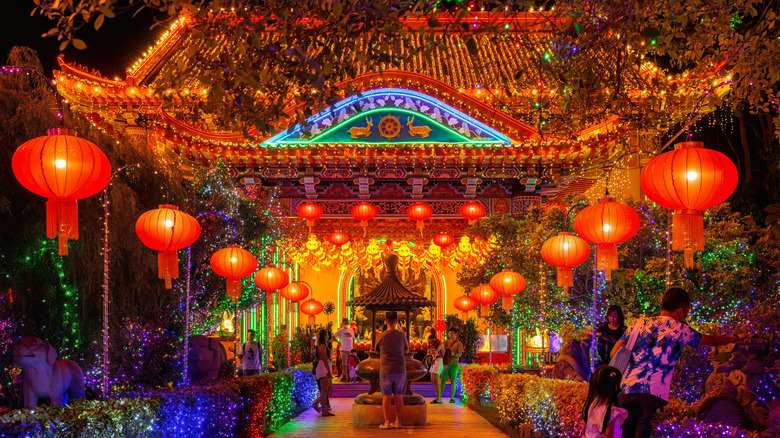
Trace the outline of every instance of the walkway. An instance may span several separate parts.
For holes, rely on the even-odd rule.
[[[420,438],[465,437],[473,438],[494,437],[508,437],[492,425],[478,414],[461,404],[430,404],[431,398],[426,398],[429,404],[427,414],[429,425],[422,427],[388,430],[382,430],[377,427],[356,427],[352,425],[352,398],[332,398],[331,403],[335,417],[321,417],[317,412],[310,408],[270,436],[274,438],[309,438],[313,437],[354,438],[366,438],[409,437]]]

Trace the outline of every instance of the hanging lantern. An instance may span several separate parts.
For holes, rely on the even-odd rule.
[[[460,214],[463,218],[468,219],[468,223],[469,225],[473,224],[476,220],[481,218],[485,215],[486,211],[484,206],[480,203],[476,202],[469,202],[462,205],[460,209]]]
[[[684,250],[686,267],[693,268],[693,252],[704,250],[703,223],[703,211],[725,201],[735,190],[738,179],[738,172],[732,161],[722,153],[704,148],[703,142],[683,142],[675,145],[675,150],[656,156],[645,165],[641,173],[641,188],[648,198],[662,207],[674,210],[672,224],[672,246],[675,251]]]
[[[313,225],[313,221],[321,217],[322,215],[322,208],[316,204],[308,202],[302,204],[298,207],[296,212],[298,217],[302,218],[306,220],[306,224],[309,229],[310,234]]]
[[[158,251],[158,278],[164,279],[166,289],[171,289],[172,285],[171,280],[179,277],[178,250],[188,247],[197,240],[201,232],[201,228],[197,220],[188,214],[179,211],[177,207],[172,205],[160,205],[158,209],[151,210],[144,213],[138,218],[135,228],[137,234],[142,243],[152,249]]]
[[[36,194],[48,198],[46,206],[47,214],[47,238],[59,237],[59,255],[68,255],[68,239],[78,240],[78,215],[77,200],[97,194],[107,186],[111,177],[110,162],[104,153],[93,143],[76,137],[72,131],[60,128],[48,130],[46,136],[37,137],[22,144],[14,153],[12,160],[12,168],[15,176],[22,186]]]
[[[556,236],[552,237],[543,243],[541,250],[541,254],[545,261],[550,264],[557,267],[557,285],[565,289],[569,287],[573,286],[573,272],[572,268],[581,264],[586,261],[590,254],[590,248],[586,241],[568,232],[561,232]]]
[[[543,211],[549,211],[555,209],[559,209],[566,213],[568,212],[568,208],[564,205],[556,203],[550,203],[542,208]]]
[[[340,247],[345,244],[349,242],[350,240],[349,236],[345,233],[340,231],[336,231],[328,237],[328,241],[334,245]]]
[[[513,296],[523,291],[526,285],[526,281],[523,276],[508,269],[503,270],[505,271],[495,274],[490,281],[490,287],[502,296],[502,308],[507,311],[513,308]]]
[[[241,295],[241,278],[248,276],[257,269],[258,263],[256,259],[251,253],[236,245],[229,245],[228,247],[217,251],[211,258],[210,262],[212,269],[216,274],[227,278],[227,295],[234,303]]]
[[[448,247],[454,243],[454,238],[452,235],[445,233],[441,233],[434,236],[433,241],[436,245],[442,248]]]
[[[316,315],[323,311],[323,304],[313,299],[309,299],[301,304],[300,309],[302,313],[308,315],[308,325],[314,325],[316,321]]]
[[[480,304],[480,314],[484,317],[489,316],[490,310],[490,305],[498,300],[499,296],[498,292],[489,285],[485,284],[476,287],[471,291],[470,296],[473,297],[476,302]]]
[[[283,288],[289,283],[289,274],[283,270],[273,266],[269,266],[260,270],[255,274],[254,279],[255,284],[261,289],[270,292]]]
[[[619,269],[617,244],[626,241],[635,235],[640,226],[640,221],[636,212],[631,208],[623,204],[614,201],[610,198],[605,198],[600,200],[598,204],[587,207],[577,214],[575,221],[575,229],[578,235],[588,242],[597,245],[597,269],[605,271],[605,279],[611,280],[611,270]]]
[[[309,290],[307,286],[301,283],[295,282],[291,282],[280,291],[280,295],[284,298],[292,302],[297,302],[302,300],[306,298],[309,294]]]
[[[364,231],[363,235],[365,236],[367,228],[368,221],[374,218],[377,213],[377,209],[373,205],[369,203],[364,202],[356,205],[351,209],[351,214],[354,219],[360,221],[360,224]]]
[[[417,226],[422,236],[424,226],[423,221],[431,217],[433,211],[431,206],[427,204],[423,203],[416,203],[409,206],[407,210],[407,216],[411,219],[417,221]]]
[[[462,318],[465,322],[468,316],[468,312],[475,309],[478,303],[471,297],[467,295],[464,295],[457,298],[456,299],[454,304],[455,308],[461,311]]]

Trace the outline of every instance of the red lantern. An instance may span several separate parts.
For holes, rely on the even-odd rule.
[[[354,219],[360,221],[360,224],[364,231],[364,237],[366,232],[368,221],[374,218],[377,213],[377,209],[373,205],[369,203],[364,202],[356,205],[351,209],[351,214]]]
[[[433,241],[436,245],[442,248],[448,247],[454,243],[454,237],[446,233],[441,233],[434,236]]]
[[[308,325],[314,325],[316,321],[316,317],[315,316],[323,311],[323,304],[313,299],[310,299],[301,304],[301,312],[308,315]]]
[[[289,274],[283,270],[273,266],[272,266],[261,269],[254,275],[254,282],[260,289],[271,292],[285,287],[289,282]]]
[[[323,213],[321,207],[313,203],[307,203],[300,204],[296,212],[299,217],[305,219],[307,227],[309,227],[311,233],[311,228],[313,225],[313,221],[321,217]]]
[[[304,299],[308,296],[309,292],[308,287],[301,283],[293,282],[286,286],[280,291],[280,295],[284,298],[292,302],[296,302],[300,301]]]
[[[551,203],[547,205],[541,210],[545,211],[549,211],[555,209],[561,209],[564,213],[568,212],[568,208],[565,206],[561,204],[555,203]]]
[[[463,295],[455,299],[454,307],[462,312],[462,318],[465,322],[468,312],[475,309],[477,304],[475,300],[471,297],[467,295]]]
[[[171,205],[160,205],[158,209],[147,211],[140,216],[136,223],[135,230],[143,244],[152,249],[158,251],[158,278],[165,279],[165,289],[172,289],[171,279],[179,277],[178,251],[194,243],[200,235],[201,228],[197,220],[188,214],[178,211],[178,207]]]
[[[611,280],[611,270],[619,269],[618,254],[616,244],[623,242],[634,236],[639,229],[640,223],[637,213],[631,208],[623,204],[615,202],[610,198],[605,198],[600,200],[598,204],[583,209],[575,218],[575,230],[584,240],[597,245],[597,269],[604,269],[606,279]]]
[[[498,300],[499,294],[490,285],[484,284],[473,288],[470,294],[473,299],[480,304],[480,313],[483,317],[489,315],[489,309],[491,304]]]
[[[557,267],[557,285],[565,289],[569,287],[573,286],[573,272],[572,268],[581,264],[586,261],[590,254],[590,248],[586,241],[567,232],[562,232],[544,242],[541,249],[541,254],[545,261],[550,264]]]
[[[345,233],[340,231],[336,231],[328,237],[328,241],[334,245],[339,247],[350,241],[349,236]]]
[[[71,131],[64,129],[52,129],[47,131],[48,135],[35,138],[24,143],[15,152],[12,159],[12,168],[15,176],[22,186],[36,194],[47,198],[47,238],[59,237],[59,255],[68,255],[68,239],[78,240],[78,215],[77,200],[97,194],[107,186],[111,177],[111,170],[109,160],[97,146],[90,142],[76,137]]]
[[[505,310],[509,310],[513,308],[513,295],[522,292],[526,285],[526,281],[523,276],[510,270],[507,269],[502,272],[495,274],[490,281],[490,287],[502,296],[502,306]]]
[[[258,263],[256,259],[251,253],[236,245],[229,245],[228,247],[217,251],[211,258],[210,262],[212,269],[216,274],[227,278],[227,285],[226,292],[233,302],[237,301],[241,294],[241,278],[248,276],[257,269]]]
[[[703,142],[683,142],[674,146],[676,150],[665,153],[651,159],[641,172],[641,188],[648,198],[662,207],[674,210],[672,226],[672,246],[674,250],[684,250],[686,267],[693,268],[693,251],[704,250],[703,225],[703,211],[725,201],[735,190],[738,178],[738,172],[732,161],[722,153],[703,148]]]
[[[423,221],[431,217],[433,211],[431,206],[427,204],[423,203],[416,203],[409,206],[407,210],[407,216],[411,219],[417,221],[417,226],[420,231],[422,235],[424,225]]]
[[[476,220],[481,218],[485,215],[486,211],[484,206],[480,203],[476,202],[469,202],[462,205],[460,209],[460,214],[463,218],[468,219],[468,223],[469,225],[473,224]]]

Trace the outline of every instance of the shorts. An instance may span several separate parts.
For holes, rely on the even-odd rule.
[[[383,396],[398,395],[403,395],[406,391],[406,373],[398,373],[394,374],[379,375],[379,380],[381,391]]]
[[[429,370],[431,374],[434,374],[441,375],[445,368],[443,364],[443,358],[439,358],[435,359],[434,362]]]

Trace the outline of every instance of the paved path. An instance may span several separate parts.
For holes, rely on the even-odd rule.
[[[428,404],[428,425],[424,427],[409,428],[390,430],[382,430],[377,427],[357,427],[352,425],[352,398],[331,398],[334,417],[322,417],[310,408],[270,436],[274,438],[307,438],[311,437],[356,438],[381,438],[394,437],[437,438],[467,437],[472,438],[495,437],[503,437],[507,436],[478,414],[461,404]],[[425,398],[429,403],[433,398]]]

